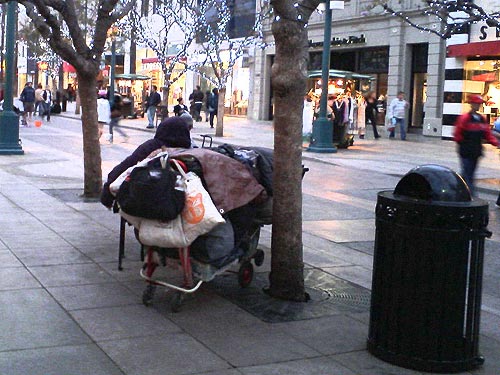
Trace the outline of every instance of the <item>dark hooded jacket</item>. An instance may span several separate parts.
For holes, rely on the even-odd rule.
[[[189,130],[184,120],[178,117],[170,117],[161,122],[156,131],[154,138],[146,141],[138,146],[136,150],[119,164],[108,174],[108,178],[103,187],[101,195],[101,203],[105,206],[110,208],[113,204],[114,198],[109,189],[109,185],[121,175],[125,171],[130,167],[149,156],[152,152],[162,147],[187,148],[191,148],[191,142]]]

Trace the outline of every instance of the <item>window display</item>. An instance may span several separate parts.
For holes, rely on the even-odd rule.
[[[464,92],[469,93],[480,94],[486,102],[482,108],[482,112],[489,120],[490,124],[494,123],[496,119],[500,117],[500,79],[499,74],[500,64],[500,60],[494,58],[490,59],[484,58],[479,58],[475,59],[470,59],[466,64],[466,80],[465,82],[466,86]],[[464,100],[468,99],[465,96]]]

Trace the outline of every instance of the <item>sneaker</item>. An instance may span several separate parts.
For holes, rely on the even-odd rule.
[[[498,208],[500,208],[500,203],[496,202],[498,203],[495,203],[495,206]]]
[[[146,126],[146,129],[152,129],[155,127],[153,125],[150,125]]]

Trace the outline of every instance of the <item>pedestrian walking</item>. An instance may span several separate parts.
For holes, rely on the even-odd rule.
[[[205,114],[205,122],[209,122],[209,118],[210,114],[209,109],[209,102],[211,94],[210,90],[207,90],[205,93],[204,97],[205,97],[204,103],[205,109],[204,108]]]
[[[109,134],[109,142],[113,144],[113,135],[116,126],[116,131],[123,137],[128,140],[128,135],[118,126],[120,119],[122,116],[123,101],[121,95],[115,95],[114,99],[110,106],[110,111]]]
[[[32,82],[27,82],[20,95],[20,99],[23,104],[24,109],[22,121],[22,124],[28,126],[32,120],[32,116],[34,111],[35,97],[35,91],[32,86]]]
[[[161,97],[159,93],[157,91],[157,86],[153,84],[151,92],[147,98],[146,103],[146,109],[148,120],[148,124],[146,128],[150,128],[148,129],[154,128],[154,121],[157,108],[161,101]]]
[[[45,115],[47,119],[47,122],[50,122],[51,109],[52,99],[52,93],[49,87],[50,86],[46,86],[45,90],[43,90],[42,97],[43,101],[41,104],[41,110],[39,110],[39,115],[42,119]]]
[[[66,91],[67,96],[67,100],[71,103],[76,99],[76,91],[72,84],[68,84]]]
[[[461,173],[473,196],[475,194],[474,179],[474,175],[477,165],[478,160],[482,155],[483,148],[482,143],[483,140],[493,145],[498,147],[499,144],[497,139],[493,134],[485,117],[478,113],[480,106],[485,102],[480,95],[471,95],[468,99],[471,109],[468,113],[462,114],[457,120],[455,124],[454,134],[453,138],[458,145],[458,149],[461,165]]]
[[[399,91],[396,98],[392,100],[389,106],[388,110],[388,114],[392,124],[394,127],[390,133],[389,138],[394,139],[395,135],[396,127],[400,126],[399,127],[400,131],[401,140],[406,140],[406,123],[405,119],[407,110],[409,106],[408,102],[405,99],[405,94],[403,91]]]
[[[202,91],[201,90],[200,86],[196,86],[195,90],[193,91],[191,95],[193,102],[193,114],[192,116],[194,120],[198,122],[202,120],[201,115],[201,111],[203,103],[204,95]]]
[[[214,117],[218,116],[218,107],[219,93],[217,88],[214,88],[211,93],[209,98],[208,105],[208,109],[210,116],[210,127],[214,129]]]
[[[374,138],[376,139],[380,138],[377,128],[376,114],[377,112],[377,100],[375,92],[371,91],[366,95],[365,99],[366,103],[365,112],[365,120],[368,124],[368,120],[372,126],[373,130]]]
[[[34,114],[38,113],[39,115],[40,113],[40,107],[43,103],[44,101],[42,96],[43,92],[42,84],[38,83],[37,88],[35,91],[35,103]]]

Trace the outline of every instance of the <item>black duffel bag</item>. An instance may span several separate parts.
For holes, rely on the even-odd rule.
[[[179,174],[171,168],[166,161],[159,158],[149,163],[147,166],[134,168],[126,180],[121,185],[117,195],[117,200],[121,210],[130,215],[136,216],[149,219],[156,219],[164,221],[172,220],[180,214],[184,207],[185,201],[185,193],[183,189],[176,189],[176,181]]]

